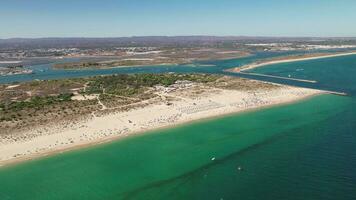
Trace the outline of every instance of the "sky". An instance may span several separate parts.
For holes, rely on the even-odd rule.
[[[0,38],[7,38],[24,37],[28,38],[49,37],[111,37],[134,36],[169,36],[192,35],[237,36],[268,36],[307,37],[311,36],[320,37],[349,37],[356,36],[356,0],[350,0],[213,0],[77,0],[0,0]]]

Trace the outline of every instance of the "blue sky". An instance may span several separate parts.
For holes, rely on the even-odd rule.
[[[356,0],[350,0],[225,0],[90,0],[0,0],[0,38],[27,37],[109,37],[132,36],[163,35],[206,35],[285,36],[356,36]]]

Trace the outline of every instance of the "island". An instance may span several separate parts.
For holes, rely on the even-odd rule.
[[[250,64],[239,67],[237,67],[230,69],[229,69],[225,71],[236,72],[244,72],[255,68],[262,67],[268,65],[284,63],[309,60],[337,57],[341,56],[356,55],[356,51],[348,51],[350,52],[345,52],[339,53],[341,52],[333,53],[312,53],[300,54],[285,56],[278,57],[260,60]]]
[[[107,141],[145,132],[150,130],[217,116],[270,106],[283,103],[288,103],[325,92],[318,90],[294,87],[240,78],[218,75],[165,73],[167,74],[128,74],[57,80],[35,81],[13,85],[7,84],[0,85],[0,142],[0,163],[5,164],[33,158],[39,156]]]
[[[33,70],[25,68],[23,65],[14,65],[16,66],[12,66],[0,67],[0,76],[14,75],[19,74],[32,74],[33,72]]]
[[[115,56],[109,56],[105,57],[101,56],[97,57],[78,57],[81,61],[71,62],[65,62],[52,64],[54,69],[64,69],[73,70],[93,68],[97,69],[101,69],[117,67],[147,66],[162,65],[175,65],[190,64],[201,61],[211,60],[234,59],[244,57],[251,55],[248,51],[238,50],[234,49],[218,48],[161,48],[153,50],[148,49],[140,50],[125,49],[119,54]]]

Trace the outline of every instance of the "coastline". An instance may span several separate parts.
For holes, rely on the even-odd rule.
[[[313,60],[326,58],[330,58],[343,56],[356,55],[356,52],[352,51],[354,52],[343,53],[339,53],[327,55],[321,55],[309,57],[299,58],[287,58],[279,60],[266,61],[259,63],[254,63],[250,64],[240,67],[235,67],[227,70],[225,71],[234,72],[242,72],[257,68],[269,65],[285,63],[302,61]]]
[[[236,59],[248,57],[252,55],[252,53],[248,52],[244,52],[242,55],[226,57],[217,58],[211,59],[210,57],[208,58],[199,58],[187,60],[183,60],[181,61],[177,60],[173,62],[166,62],[151,63],[147,64],[147,63],[142,64],[122,65],[107,66],[93,67],[67,67],[59,67],[55,64],[52,64],[52,68],[55,70],[69,70],[67,71],[74,70],[78,70],[107,69],[124,68],[137,67],[158,66],[168,66],[166,67],[181,65],[194,65],[194,63],[199,62],[211,61],[212,60],[218,61],[223,60]],[[84,57],[76,56],[68,56],[64,58],[76,58],[80,59]],[[86,56],[83,58],[90,58],[90,56]],[[203,64],[201,65],[198,66],[207,66]],[[95,58],[99,56],[91,56]],[[223,53],[218,53],[223,55]]]
[[[109,67],[95,67],[71,68],[64,68],[56,67],[52,65],[53,70],[63,70],[67,71],[80,70],[100,70],[109,69],[126,68],[131,68],[152,66],[155,67],[170,67],[180,65],[179,63],[159,63],[161,64],[144,65],[146,64],[128,65],[111,66]]]
[[[144,134],[162,129],[166,129],[199,121],[219,118],[228,115],[233,115],[256,110],[292,103],[319,95],[328,93],[323,91],[310,89],[285,86],[280,85],[281,88],[270,91],[259,91],[255,93],[248,94],[248,92],[222,90],[217,93],[202,96],[198,99],[185,99],[174,103],[174,111],[169,107],[160,103],[136,110],[119,113],[114,113],[104,116],[82,122],[75,127],[71,127],[68,129],[61,127],[51,127],[51,130],[55,130],[54,133],[42,136],[30,141],[23,141],[0,145],[0,167],[13,165],[18,163],[61,153],[72,150],[90,147],[96,145],[110,142],[129,137]],[[209,106],[212,108],[195,113],[187,114],[177,112],[180,108],[196,104],[198,107],[212,101],[218,102],[223,101],[224,106]],[[132,126],[124,132],[125,126],[121,125],[115,125],[118,119],[122,119],[130,119],[135,116],[136,117],[138,126]],[[62,141],[72,137],[74,142],[54,147],[52,146],[56,140],[62,139]],[[238,107],[231,105],[237,102],[230,100],[236,98],[248,102],[243,107]],[[80,140],[80,134],[89,131],[88,136],[97,136],[86,140]],[[162,123],[142,117],[142,115],[152,114],[149,118],[160,119],[165,118]],[[21,152],[26,152],[33,151],[36,146],[43,148],[37,152],[31,152],[26,154],[20,155]],[[260,104],[256,102],[256,94],[258,99],[266,98],[266,102]],[[171,118],[178,114],[181,116],[173,120],[166,120]],[[121,129],[113,130],[116,126],[122,126]],[[48,148],[44,148],[43,144],[50,145]],[[107,132],[109,130],[110,134],[102,134],[102,132]],[[166,114],[172,111],[174,115]],[[111,121],[111,124],[104,124]],[[138,127],[143,124],[143,128]],[[89,126],[94,126],[94,130]]]

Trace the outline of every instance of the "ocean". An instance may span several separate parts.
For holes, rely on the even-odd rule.
[[[271,199],[301,200],[308,199],[319,200],[332,199],[349,200],[356,199],[356,130],[356,55],[273,65],[251,70],[254,72],[281,76],[315,80],[317,84],[308,84],[307,87],[344,92],[349,96],[321,95],[292,104],[278,106],[191,123],[168,129],[162,129],[105,144],[68,152],[15,165],[0,168],[0,200],[81,199],[186,199],[245,199],[250,200]],[[232,62],[237,63],[241,61],[216,61],[216,70],[222,70],[218,62]],[[306,83],[288,82],[288,84],[301,85]],[[284,82],[279,80],[271,81]]]

